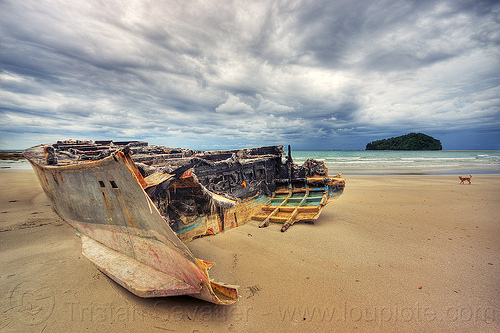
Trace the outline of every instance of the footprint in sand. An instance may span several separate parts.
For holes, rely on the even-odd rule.
[[[260,291],[261,291],[260,287],[258,285],[254,285],[254,286],[247,287],[248,290],[250,294],[247,298],[248,299],[254,296]]]

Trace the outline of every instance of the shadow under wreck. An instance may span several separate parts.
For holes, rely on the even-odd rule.
[[[215,264],[195,258],[184,243],[201,236],[214,234],[243,224],[252,219],[263,221],[259,227],[269,226],[269,222],[283,223],[282,231],[286,231],[295,221],[316,219],[328,201],[341,195],[346,181],[339,175],[330,178],[323,162],[309,159],[301,166],[294,164],[289,151],[286,157],[282,146],[277,146],[208,152],[152,145],[136,141],[119,142],[107,141],[67,140],[51,144],[38,145],[22,152],[30,162],[44,190],[57,213],[81,234],[82,252],[97,268],[131,292],[142,297],[188,295],[218,304],[230,305],[238,300],[237,287],[216,282],[209,278],[208,269]]]

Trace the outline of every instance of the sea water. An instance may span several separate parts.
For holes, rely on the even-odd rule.
[[[344,175],[353,174],[371,174],[375,175],[404,174],[461,174],[465,175],[474,174],[500,174],[500,151],[446,151],[441,151],[292,151],[292,159],[298,164],[302,164],[307,158],[311,158],[324,161],[329,170],[330,176],[340,173]]]
[[[23,160],[0,160],[0,169],[31,169],[31,165],[30,164],[26,159],[21,159]]]
[[[500,151],[382,151],[325,151],[321,150],[297,151],[292,151],[292,157],[295,163],[301,164],[308,158],[324,161],[329,170],[330,176],[340,173],[344,175],[355,174],[379,175],[400,174],[460,174],[464,175],[475,174],[500,174]],[[19,161],[0,161],[0,169],[32,169],[27,160]]]

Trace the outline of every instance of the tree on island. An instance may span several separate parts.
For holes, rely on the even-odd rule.
[[[422,133],[412,133],[404,135],[387,139],[383,139],[370,142],[366,146],[366,150],[442,150],[442,146],[440,141]]]

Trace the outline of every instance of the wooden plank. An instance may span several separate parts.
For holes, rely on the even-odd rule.
[[[297,215],[299,212],[299,208],[305,201],[309,195],[309,193],[308,189],[306,189],[306,193],[299,204],[294,210],[292,214],[288,220],[286,221],[281,229],[281,232],[285,232],[295,221],[295,219]]]
[[[276,223],[285,223],[290,219],[286,217],[272,216],[274,217],[270,217],[269,221]]]
[[[283,207],[279,207],[279,211],[282,212],[293,212],[295,209],[295,207],[281,206]]]
[[[252,220],[263,221],[267,218],[267,215],[253,215],[251,218]]]
[[[270,218],[277,214],[279,211],[280,206],[281,206],[290,198],[291,194],[292,193],[288,193],[287,197],[279,204],[273,212],[269,214],[267,218],[259,225],[259,228],[266,227],[269,225]]]
[[[299,211],[302,212],[317,212],[319,210],[319,206],[307,206],[305,207],[299,207]]]

